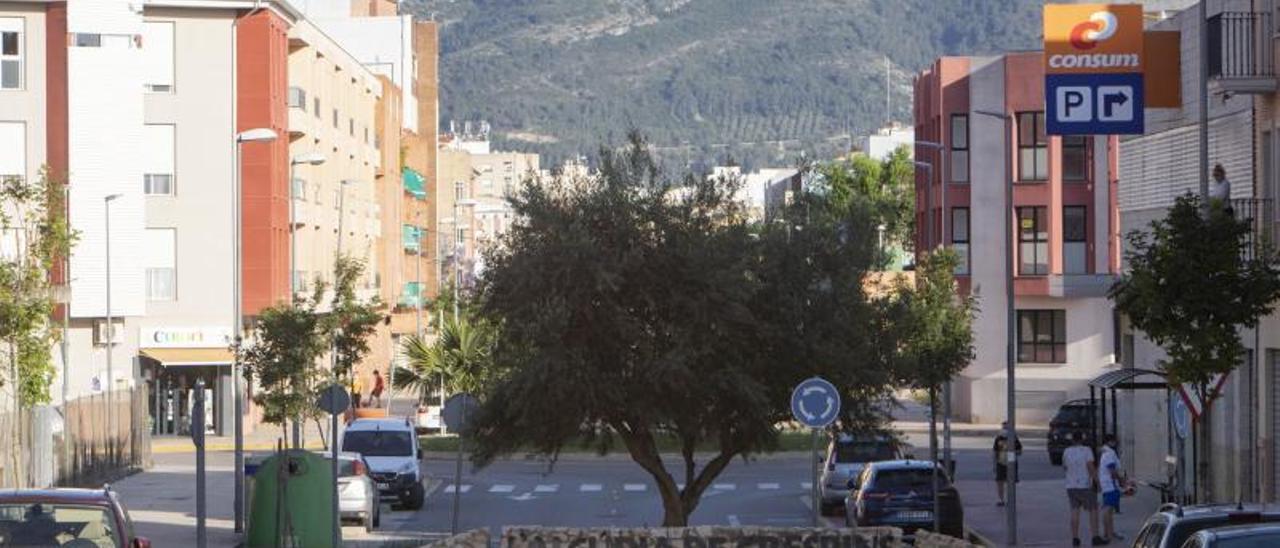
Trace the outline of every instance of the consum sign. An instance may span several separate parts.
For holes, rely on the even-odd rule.
[[[1043,7],[1045,74],[1143,73],[1143,51],[1144,35],[1142,6],[1138,4],[1048,4]]]

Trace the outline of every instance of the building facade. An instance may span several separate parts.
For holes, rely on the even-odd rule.
[[[1113,311],[1105,293],[1118,269],[1118,236],[1116,220],[1116,140],[1102,137],[1058,137],[1045,135],[1042,56],[1038,51],[991,57],[941,57],[915,81],[915,138],[943,144],[945,153],[917,146],[914,157],[932,167],[917,170],[917,250],[950,247],[962,258],[957,273],[960,290],[977,294],[980,311],[974,323],[977,356],[953,383],[953,409],[959,419],[998,424],[1006,415],[1007,325],[1007,289],[1012,276],[1015,314],[1016,407],[1019,420],[1045,424],[1060,404],[1089,394],[1087,382],[1116,363]],[[1006,189],[1012,186],[1013,226],[1005,226]],[[1005,266],[1008,254],[1013,256],[1014,271],[1011,277]]]

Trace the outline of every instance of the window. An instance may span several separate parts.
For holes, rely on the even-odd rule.
[[[1018,362],[1023,363],[1066,363],[1065,310],[1019,310],[1017,314],[1018,322]]]
[[[144,124],[142,156],[144,180],[144,192],[148,195],[174,195],[175,126],[170,124]]]
[[[1068,206],[1063,209],[1064,274],[1087,274],[1087,221],[1086,208],[1082,206]]]
[[[355,128],[354,119],[350,117],[349,122],[349,135],[352,137],[356,136],[355,135]]]
[[[970,232],[969,208],[965,207],[952,208],[951,219],[951,236],[952,246],[958,258],[955,274],[960,275],[969,275],[969,254]]]
[[[78,33],[73,33],[73,43],[75,47],[102,47],[102,34]]]
[[[1026,276],[1031,275],[1048,275],[1048,230],[1047,211],[1045,207],[1017,207],[1019,234],[1019,255],[1020,259],[1018,275]]]
[[[0,121],[0,179],[11,177],[26,178],[26,136],[25,132],[26,126],[24,122],[8,122]]]
[[[292,182],[294,200],[306,202],[307,198],[307,185],[304,179],[296,178]]]
[[[332,110],[332,124],[335,129],[339,129],[339,114],[336,108]]]
[[[1062,175],[1065,182],[1081,182],[1087,180],[1089,170],[1087,148],[1088,137],[1082,136],[1062,136]]]
[[[338,190],[334,190],[333,194],[334,198],[333,204],[335,210],[341,210],[341,189]]]
[[[968,114],[953,114],[951,118],[950,135],[950,165],[951,181],[966,184],[969,180],[969,142]]]
[[[152,301],[172,301],[176,299],[176,270],[175,266],[176,244],[176,230],[171,228],[148,228],[145,233],[146,281],[147,300]]]
[[[18,90],[23,88],[24,62],[24,19],[13,17],[8,18],[0,18],[0,90]]]
[[[306,93],[304,89],[297,87],[288,87],[288,106],[292,108],[306,109]]]
[[[369,136],[369,131],[368,127],[364,127],[366,128],[363,128],[364,138],[364,142],[367,146],[368,145],[370,141]]]
[[[465,186],[463,182],[460,181],[455,183],[455,200],[462,200],[466,198],[465,191]]]
[[[312,101],[313,107],[314,115],[318,120],[321,116],[320,99],[317,97],[313,97]]]
[[[1044,181],[1048,179],[1048,151],[1044,112],[1022,112],[1017,114],[1018,128],[1018,145],[1019,181]]]
[[[156,93],[169,93],[173,91],[174,79],[174,24],[170,22],[144,21],[142,40],[142,54],[144,66],[144,89],[149,92]]]

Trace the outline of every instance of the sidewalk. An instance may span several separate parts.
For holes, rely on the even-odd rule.
[[[1070,511],[1062,479],[1021,481],[1017,487],[1018,504],[1017,508],[1018,540],[1020,546],[1071,546]],[[966,524],[994,546],[1006,546],[1006,507],[996,507],[997,498],[994,483],[990,481],[963,480],[956,482],[964,505]],[[1116,531],[1126,537],[1125,541],[1113,542],[1109,546],[1128,546],[1146,518],[1150,516],[1159,505],[1159,495],[1151,489],[1139,489],[1135,496],[1121,499],[1121,513],[1115,516]],[[1080,534],[1084,546],[1088,546],[1092,533],[1089,528],[1088,514],[1082,512]]]

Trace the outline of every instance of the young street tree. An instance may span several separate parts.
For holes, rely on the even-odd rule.
[[[863,292],[863,278],[875,250],[874,220],[861,208],[849,208],[839,216],[803,194],[774,224],[747,226],[731,200],[735,181],[689,177],[678,186],[662,176],[642,139],[635,135],[621,152],[602,150],[599,179],[586,185],[552,181],[525,184],[512,201],[519,219],[500,248],[491,253],[479,296],[480,314],[499,328],[494,360],[504,368],[503,375],[487,393],[471,431],[477,443],[472,460],[481,467],[499,456],[528,448],[554,456],[567,444],[584,437],[606,451],[617,438],[632,459],[651,476],[662,498],[665,526],[684,526],[715,478],[735,458],[776,448],[780,424],[789,419],[790,388],[808,376],[823,375],[845,391],[846,427],[880,428],[892,378],[889,362],[894,343],[880,336],[884,323]],[[683,463],[670,470],[657,449],[662,439],[676,440]],[[699,463],[696,450],[712,450],[709,459]]]
[[[1166,351],[1169,358],[1161,363],[1172,384],[1191,383],[1206,403],[1200,423],[1206,426],[1212,397],[1210,382],[1215,375],[1229,373],[1242,363],[1247,354],[1237,329],[1256,327],[1260,318],[1268,313],[1280,293],[1280,273],[1274,253],[1264,245],[1255,247],[1250,220],[1236,218],[1218,202],[1203,210],[1199,199],[1190,194],[1179,197],[1165,218],[1151,222],[1149,233],[1135,231],[1128,236],[1130,250],[1125,253],[1128,270],[1111,288],[1109,296],[1135,326]],[[1207,464],[1211,456],[1207,427],[1200,428],[1202,454],[1201,485],[1210,486]]]
[[[402,351],[408,362],[408,367],[397,367],[394,376],[395,388],[409,391],[416,394],[419,402],[423,402],[443,383],[453,393],[466,393],[481,396],[495,383],[499,371],[492,360],[495,332],[492,327],[481,321],[473,318],[462,317],[456,321],[447,319],[439,336],[433,344],[414,335],[405,341]]]

